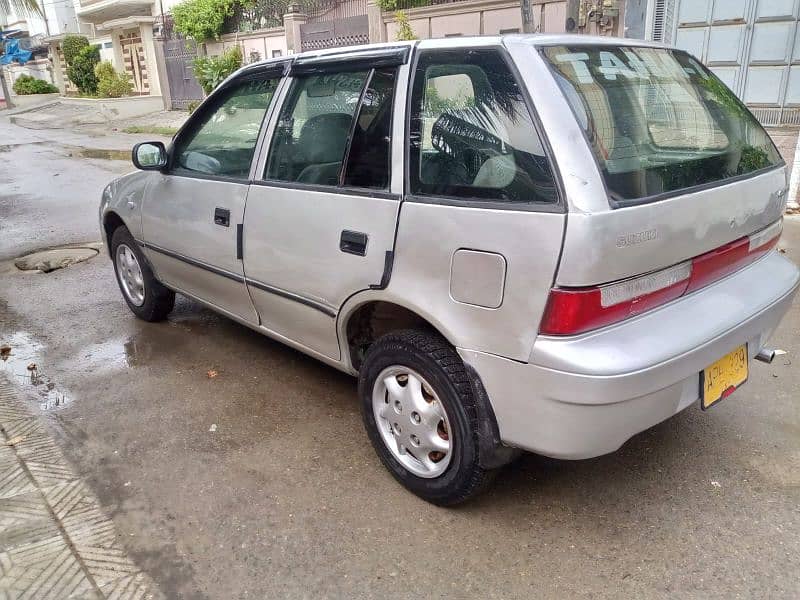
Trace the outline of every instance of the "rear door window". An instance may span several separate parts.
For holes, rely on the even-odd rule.
[[[328,186],[366,188],[383,190],[389,186],[392,112],[397,68],[380,69],[301,76],[295,78],[279,118],[268,160],[265,177],[269,180]]]
[[[553,203],[557,201],[555,185],[549,162],[518,83],[497,48],[466,50],[431,50],[421,52],[414,75],[411,104],[409,168],[410,192],[414,194],[517,203]]]
[[[295,78],[288,99],[281,111],[267,166],[266,179],[318,185],[337,185],[350,134],[363,89],[370,72],[366,70],[362,71],[313,75]]]
[[[730,89],[695,59],[684,52],[657,48],[594,46],[551,46],[542,51],[589,141],[599,164],[612,200],[621,204],[653,200],[699,186],[714,184],[737,177],[749,175],[784,164],[767,133]]]
[[[347,158],[347,166],[343,182],[345,186],[384,189],[389,186],[389,179],[391,156],[391,135],[393,104],[396,76],[396,69],[376,69],[372,75],[363,96],[358,118],[354,126],[351,144]]]

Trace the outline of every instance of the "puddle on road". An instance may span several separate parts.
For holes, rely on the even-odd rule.
[[[0,371],[8,373],[15,382],[29,387],[35,391],[39,399],[39,405],[42,410],[50,410],[61,407],[71,403],[71,399],[64,389],[59,388],[43,371],[41,363],[43,346],[37,342],[26,332],[17,332],[0,342]]]
[[[117,150],[93,148],[80,148],[77,152],[81,157],[93,159],[131,161],[131,150]]]
[[[74,397],[62,387],[56,384],[48,373],[44,358],[44,345],[37,342],[29,333],[22,331],[0,339],[0,372],[8,373],[15,383],[33,390],[38,397],[40,408],[45,411],[63,407],[72,403]],[[158,345],[152,342],[138,340],[133,337],[114,339],[84,347],[73,356],[60,363],[67,371],[79,373],[104,373],[122,370],[151,363],[154,355],[158,350]]]
[[[86,347],[79,359],[79,364],[73,365],[73,370],[83,370],[94,372],[125,369],[129,367],[140,366],[148,363],[153,352],[153,343],[137,341],[135,337],[127,339],[113,339]]]

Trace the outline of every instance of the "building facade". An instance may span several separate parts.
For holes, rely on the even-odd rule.
[[[55,80],[52,63],[48,59],[49,37],[81,32],[74,5],[69,1],[43,2],[44,15],[30,14],[19,15],[13,12],[0,16],[0,23],[7,36],[18,40],[21,49],[33,52],[32,59],[24,65],[9,65],[4,72],[9,88],[21,74],[30,75],[51,82]]]

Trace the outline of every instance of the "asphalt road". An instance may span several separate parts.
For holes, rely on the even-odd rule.
[[[752,364],[749,383],[707,414],[694,407],[629,441],[618,453],[573,463],[526,455],[502,472],[490,492],[457,510],[432,507],[401,489],[380,465],[361,426],[353,379],[183,299],[167,323],[149,324],[134,319],[121,298],[106,254],[48,275],[21,273],[7,262],[0,264],[0,341],[11,343],[23,357],[5,368],[23,370],[27,359],[38,363],[43,382],[34,388],[69,462],[87,482],[116,526],[127,551],[170,598],[562,598],[567,597],[796,598],[800,589],[800,389],[800,306],[796,303],[772,342],[789,352],[770,365]],[[130,167],[121,161],[84,158],[64,146],[125,148],[138,136],[89,137],[61,131],[22,131],[0,119],[0,138],[6,144],[37,142],[0,151],[0,260],[51,244],[97,240],[96,209],[102,184]],[[800,262],[800,220],[788,218],[781,247]]]

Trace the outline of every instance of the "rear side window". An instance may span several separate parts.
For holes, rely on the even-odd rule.
[[[348,156],[344,185],[348,186],[384,189],[388,187],[391,156],[391,139],[392,111],[396,69],[385,69],[374,72],[364,93],[360,113],[354,128],[351,145]]]
[[[414,75],[411,104],[409,177],[411,193],[471,199],[520,203],[553,203],[557,201],[554,179],[542,144],[515,77],[497,49],[456,50],[421,52]]]
[[[268,161],[266,179],[336,187],[340,185],[382,189],[388,187],[389,175],[391,117],[395,78],[395,69],[389,69],[311,75],[295,79],[287,100],[281,112]]]
[[[245,81],[222,90],[213,97],[209,106],[203,108],[203,112],[191,123],[189,129],[177,139],[173,153],[173,172],[180,174],[199,174],[244,179],[248,177],[252,159],[263,119],[276,90],[280,78]]]
[[[737,97],[715,76],[696,60],[684,52],[656,48],[577,46],[553,46],[542,50],[591,145],[599,164],[612,200],[622,203],[639,202],[775,167],[783,163],[768,135]]]
[[[355,114],[369,71],[313,75],[295,79],[288,99],[281,112],[268,163],[266,177],[274,180],[321,185],[337,185],[340,171]]]

